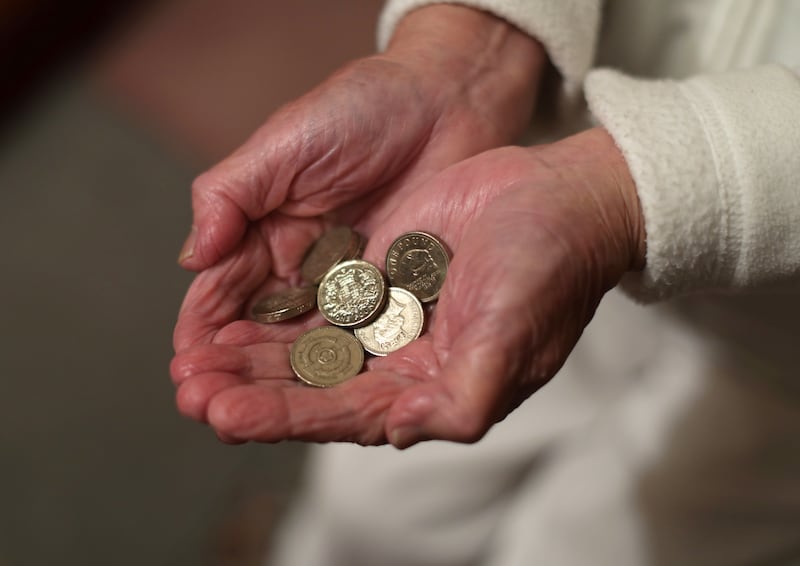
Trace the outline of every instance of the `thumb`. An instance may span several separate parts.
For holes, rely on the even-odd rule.
[[[194,271],[200,271],[213,265],[232,251],[245,235],[249,222],[258,220],[281,205],[286,197],[288,183],[275,183],[272,164],[276,161],[275,156],[261,151],[240,151],[197,178],[192,185],[192,197],[193,219],[191,230],[179,254],[178,262],[182,267]]]

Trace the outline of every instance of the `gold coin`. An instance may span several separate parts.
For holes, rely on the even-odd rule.
[[[367,242],[366,238],[365,238],[356,232],[354,232],[356,238],[351,242],[351,246],[345,259],[346,260],[357,259],[361,259],[365,250]]]
[[[333,228],[322,235],[308,250],[301,266],[301,276],[309,284],[319,284],[326,273],[338,263],[358,257],[361,247],[362,239],[360,235],[346,226],[339,226]]]
[[[310,286],[287,289],[266,297],[258,302],[251,310],[254,320],[264,323],[275,323],[293,318],[311,310],[316,305],[316,289]]]
[[[328,272],[320,283],[317,298],[318,308],[325,319],[335,325],[345,327],[356,327],[368,324],[379,315],[384,305],[387,293],[384,278],[379,269],[366,261],[358,260],[351,260],[339,264]]]
[[[290,356],[291,367],[299,379],[308,384],[319,387],[330,387],[355,376],[360,372],[364,361],[364,352],[360,343],[353,335],[346,331],[335,327],[326,326],[313,329],[300,336],[293,344]]]
[[[411,232],[402,235],[393,242],[389,248],[386,260],[386,269],[390,285],[403,288],[411,292],[423,303],[435,300],[438,296],[446,276],[449,263],[449,257],[446,246],[439,239],[432,235],[424,232]]]
[[[386,307],[376,320],[369,325],[355,330],[354,333],[366,351],[378,356],[384,356],[403,347],[419,337],[422,331],[424,320],[424,316],[422,304],[410,291],[397,287],[389,287],[389,297]]]

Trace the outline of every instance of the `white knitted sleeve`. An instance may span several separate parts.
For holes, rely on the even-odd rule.
[[[696,290],[747,288],[782,282],[800,284],[800,77],[782,66],[772,65],[741,71],[699,76],[681,82],[638,80],[607,69],[590,72],[584,88],[592,114],[610,133],[624,155],[635,181],[645,219],[647,238],[647,265],[644,272],[628,275],[623,285],[637,298],[646,302]]]
[[[593,61],[601,14],[601,0],[448,0],[447,3],[462,5],[489,12],[513,24],[541,42],[547,51],[551,61],[561,74],[564,80],[563,87],[566,95],[571,97],[579,92],[584,78]],[[434,0],[388,0],[379,19],[378,28],[378,48],[384,50],[399,20],[409,12],[420,7],[443,2]]]

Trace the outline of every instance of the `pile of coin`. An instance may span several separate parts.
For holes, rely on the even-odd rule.
[[[262,299],[252,309],[253,318],[259,322],[272,323],[284,321],[312,310],[316,305],[324,318],[333,325],[313,329],[298,337],[292,347],[290,356],[292,369],[300,380],[313,386],[326,387],[338,384],[358,374],[363,366],[365,351],[378,356],[384,356],[403,347],[419,337],[423,330],[425,317],[422,304],[436,300],[445,278],[449,262],[447,248],[436,236],[423,232],[412,232],[401,235],[389,247],[385,265],[388,282],[378,267],[359,259],[365,247],[365,239],[348,227],[340,226],[327,231],[307,252],[300,272],[307,285],[286,290]]]

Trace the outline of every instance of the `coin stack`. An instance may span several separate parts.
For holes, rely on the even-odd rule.
[[[312,310],[316,305],[324,318],[332,325],[313,329],[298,337],[291,349],[291,367],[301,382],[320,387],[333,386],[357,375],[363,366],[365,351],[377,356],[384,356],[403,347],[419,337],[422,332],[425,318],[422,304],[436,300],[447,273],[449,257],[446,247],[436,236],[423,232],[409,232],[398,237],[389,248],[386,259],[387,282],[381,270],[360,258],[366,243],[359,234],[347,227],[339,226],[328,231],[312,245],[306,254],[300,271],[307,286],[288,289],[262,299],[252,309],[253,318],[259,322],[272,323],[284,321]]]

